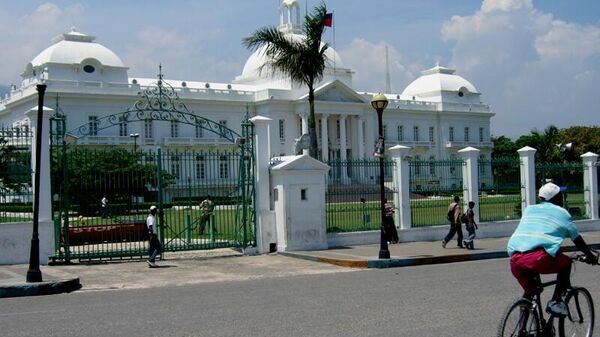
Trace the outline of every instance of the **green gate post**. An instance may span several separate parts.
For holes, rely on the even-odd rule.
[[[214,212],[210,215],[209,219],[209,223],[210,239],[211,243],[214,243],[215,241],[215,223]]]
[[[162,165],[162,155],[161,148],[157,148],[157,162],[158,194],[158,209],[159,218],[158,220],[159,238],[162,249],[160,254],[162,260],[162,252],[165,248],[164,245],[165,240],[164,235],[164,221],[163,200],[163,196]]]
[[[184,219],[185,231],[185,236],[186,244],[190,244],[191,242],[191,216],[190,214],[186,214]]]

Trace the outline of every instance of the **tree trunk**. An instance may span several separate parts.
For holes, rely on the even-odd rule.
[[[308,98],[309,104],[309,116],[308,125],[310,140],[309,155],[314,158],[318,160],[318,150],[317,139],[316,126],[315,115],[314,94],[314,90],[312,86],[313,85],[309,85],[309,94]]]

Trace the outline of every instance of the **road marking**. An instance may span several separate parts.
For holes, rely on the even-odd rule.
[[[12,316],[21,315],[41,314],[46,313],[54,313],[63,312],[67,311],[63,309],[61,310],[52,310],[38,311],[22,312],[12,313],[0,314],[0,317]]]

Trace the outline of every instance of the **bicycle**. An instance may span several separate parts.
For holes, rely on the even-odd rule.
[[[533,280],[537,283],[537,291],[532,300],[521,297],[507,307],[499,326],[497,337],[556,337],[555,320],[558,320],[558,337],[592,337],[595,317],[593,301],[590,292],[582,287],[571,287],[566,290],[564,298],[568,314],[564,317],[559,317],[552,315],[546,320],[541,302],[540,295],[544,288],[557,284],[555,280],[542,283],[539,275],[532,275]],[[571,259],[578,262],[585,262],[585,255],[574,255]]]

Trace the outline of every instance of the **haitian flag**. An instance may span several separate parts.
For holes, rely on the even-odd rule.
[[[324,22],[324,26],[328,27],[332,27],[333,21],[333,13],[328,13],[325,15]]]

